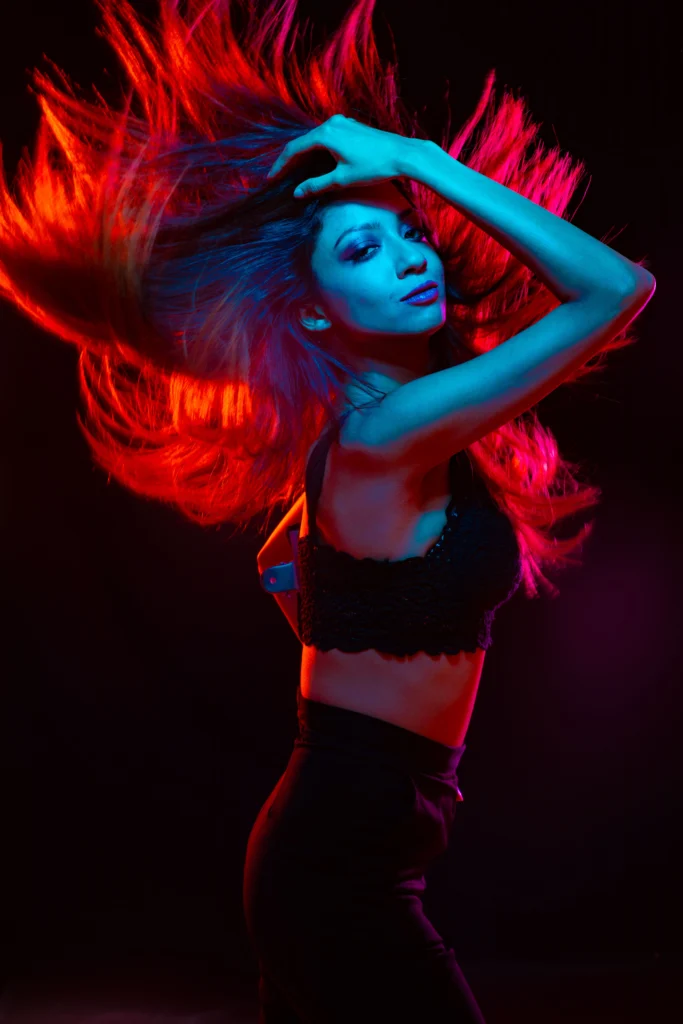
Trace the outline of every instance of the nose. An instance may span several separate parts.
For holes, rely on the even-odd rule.
[[[424,271],[427,265],[427,259],[425,254],[417,252],[413,249],[410,254],[411,258],[403,261],[400,265],[403,269],[398,273],[401,280],[410,272],[420,273]]]

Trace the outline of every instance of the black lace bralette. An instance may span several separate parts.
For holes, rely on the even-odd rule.
[[[424,555],[395,560],[357,557],[318,540],[315,519],[328,451],[340,427],[334,423],[314,445],[307,463],[305,485],[310,532],[298,541],[298,626],[302,643],[324,651],[333,649],[349,652],[371,649],[396,655],[454,653],[489,648],[495,611],[511,598],[521,583],[522,567],[517,539],[509,518],[499,509],[481,478],[476,474],[466,450],[456,453],[449,462],[451,497],[446,510],[446,523],[439,537]]]

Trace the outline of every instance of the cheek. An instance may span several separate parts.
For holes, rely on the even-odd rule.
[[[326,308],[337,323],[350,328],[365,327],[371,328],[375,326],[379,329],[386,325],[387,317],[391,318],[393,297],[387,288],[386,281],[382,282],[376,268],[365,267],[362,263],[351,269],[346,267],[322,268],[317,280],[318,287]],[[397,309],[398,315],[402,311]]]
[[[358,278],[350,281],[347,276],[342,274],[333,279],[329,277],[321,282],[321,292],[327,308],[335,320],[349,326],[355,325],[360,317],[366,317],[372,310],[377,308],[381,301],[381,297],[369,281]]]
[[[364,325],[368,327],[385,324],[390,313],[390,299],[382,289],[375,287],[360,287],[347,294],[343,314],[346,321],[355,325]]]

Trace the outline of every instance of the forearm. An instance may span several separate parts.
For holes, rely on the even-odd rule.
[[[272,594],[298,640],[301,641],[298,628],[298,590],[283,591]]]
[[[288,531],[300,525],[302,520],[304,501],[304,495],[302,494],[271,533],[257,555],[257,560],[260,568],[280,562],[287,561],[291,558],[291,545]]]
[[[434,191],[497,241],[526,266],[562,301],[575,300],[599,293],[624,294],[652,284],[655,280],[650,273],[571,223],[507,187],[459,162],[431,140],[408,140],[410,144],[402,149],[398,164],[400,176],[409,177]]]

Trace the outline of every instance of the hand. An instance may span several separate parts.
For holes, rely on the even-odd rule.
[[[328,190],[346,188],[355,185],[369,185],[402,176],[402,154],[422,140],[408,138],[373,128],[340,114],[335,114],[322,124],[286,145],[272,166],[266,178],[272,181],[305,152],[320,148],[328,150],[338,162],[334,171],[303,182],[294,191],[293,195],[298,198],[312,195]]]

